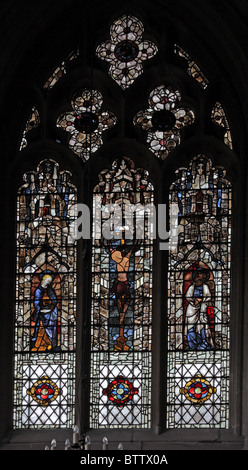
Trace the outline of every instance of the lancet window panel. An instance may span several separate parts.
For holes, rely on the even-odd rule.
[[[148,179],[148,173],[140,169],[135,169],[132,161],[125,157],[119,162],[115,161],[111,170],[104,170],[99,176],[99,183],[94,190],[93,201],[93,219],[97,221],[97,225],[93,227],[92,250],[92,302],[91,325],[91,398],[90,424],[92,428],[104,427],[151,427],[151,406],[152,300],[152,281],[153,247],[149,219],[144,213],[144,207],[153,204],[153,187]],[[121,209],[121,218],[116,220],[110,238],[103,234],[103,227],[110,217],[109,206],[118,205]],[[126,219],[125,205],[136,207],[135,215]],[[142,226],[143,236],[137,235]],[[135,225],[131,219],[135,216]]]
[[[184,428],[196,427],[201,428],[227,428],[229,421],[229,383],[230,367],[229,363],[230,345],[230,288],[231,224],[232,190],[224,169],[219,167],[213,168],[211,161],[203,155],[198,155],[191,163],[190,167],[178,170],[176,182],[170,188],[170,204],[177,207],[178,231],[177,241],[172,246],[169,257],[168,300],[168,360],[167,377],[168,385],[167,408],[167,424],[169,428],[175,427]]]
[[[75,205],[77,201],[76,188],[70,183],[70,174],[59,170],[58,164],[48,159],[41,162],[36,172],[30,172],[24,175],[24,183],[19,189],[17,199],[17,241],[16,291],[15,342],[14,410],[14,428],[69,427],[73,425],[74,413],[76,326],[76,245],[71,233],[71,227],[76,219]]]

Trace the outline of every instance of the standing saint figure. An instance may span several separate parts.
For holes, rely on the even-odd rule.
[[[198,268],[192,275],[193,282],[188,289],[185,295],[186,300],[188,301],[188,305],[186,309],[186,313],[185,322],[188,345],[189,349],[196,350],[208,350],[213,348],[214,346],[211,329],[209,323],[208,308],[211,301],[211,293],[207,283],[209,277],[209,273],[207,269]]]
[[[56,293],[51,286],[53,278],[50,274],[44,274],[39,285],[36,289],[34,295],[34,306],[35,308],[33,316],[33,320],[35,323],[34,333],[31,342],[31,351],[42,351],[57,350],[57,322],[58,318],[57,301]]]
[[[120,335],[117,339],[117,343],[114,350],[128,350],[129,348],[126,344],[126,339],[124,336],[124,319],[130,303],[131,298],[130,293],[130,285],[128,281],[127,274],[129,270],[130,260],[131,255],[137,244],[138,240],[136,240],[129,251],[123,245],[116,248],[110,247],[110,251],[112,260],[116,263],[117,276],[114,281],[111,292],[115,294],[119,316]]]

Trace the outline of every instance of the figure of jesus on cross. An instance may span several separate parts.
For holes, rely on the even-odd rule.
[[[130,291],[130,285],[128,281],[127,275],[129,270],[130,262],[130,258],[137,244],[138,240],[135,240],[133,244],[129,250],[123,245],[114,248],[109,241],[111,258],[116,264],[117,277],[114,281],[111,292],[115,294],[119,316],[120,335],[115,346],[115,350],[128,350],[129,348],[126,344],[126,339],[124,336],[124,319],[130,303],[131,298]]]

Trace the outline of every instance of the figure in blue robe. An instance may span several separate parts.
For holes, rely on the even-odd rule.
[[[58,318],[57,301],[56,293],[55,292],[51,285],[53,279],[50,274],[45,274],[42,278],[40,283],[35,292],[34,297],[34,302],[35,310],[33,316],[33,320],[35,323],[35,328],[31,343],[31,351],[38,351],[51,350],[56,351],[57,347],[57,322]]]
[[[188,301],[188,305],[186,311],[185,325],[189,349],[196,350],[206,350],[213,349],[214,345],[209,321],[208,314],[208,307],[211,300],[211,293],[207,283],[210,274],[205,269],[198,269],[192,276],[194,282],[191,284],[186,293],[186,300]]]

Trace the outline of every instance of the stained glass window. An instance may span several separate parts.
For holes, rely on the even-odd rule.
[[[214,123],[223,128],[224,128],[224,143],[231,149],[233,149],[231,132],[229,123],[222,105],[220,102],[216,102],[213,108],[211,113],[211,117]]]
[[[89,428],[103,428],[150,428],[152,420],[152,320],[154,219],[152,215],[155,189],[145,168],[137,168],[131,158],[124,156],[115,160],[110,168],[99,159],[102,169],[98,176],[99,180],[93,190],[92,215],[91,302],[90,327]],[[227,428],[229,421],[229,359],[231,208],[231,186],[222,167],[214,167],[206,155],[197,155],[187,167],[178,169],[169,194],[170,208],[176,205],[178,237],[168,254],[168,280],[168,307],[164,312],[168,317],[168,352],[162,374],[166,379],[166,411],[167,428]],[[76,284],[77,249],[71,229],[77,218],[77,192],[69,172],[63,171],[53,159],[44,159],[35,171],[26,173],[17,198],[17,253],[14,384],[14,428],[71,428],[75,418],[76,341]],[[171,152],[183,142],[188,131],[193,133],[196,111],[170,76],[171,81],[157,86],[147,93],[147,106],[137,112],[130,124],[142,130],[150,152],[151,164],[154,159],[165,160]],[[77,88],[73,86],[70,107],[52,113],[57,119],[54,123],[62,142],[84,163],[104,145],[104,137],[117,123],[117,117],[105,107],[103,94],[96,88]],[[158,48],[152,41],[145,39],[146,30],[141,20],[128,13],[113,21],[110,30],[110,39],[100,43],[94,52],[99,59],[108,63],[111,84],[126,90],[143,74],[145,62],[157,55]],[[185,60],[187,81],[194,85],[187,73],[200,85],[199,94],[203,94],[210,83],[195,61],[181,47],[174,45],[174,53]],[[54,71],[43,86],[43,95],[47,98],[49,92],[62,77],[69,76],[71,65],[80,53],[76,49]],[[212,121],[223,128],[224,142],[232,149],[230,126],[221,103],[217,101],[210,112]],[[32,130],[40,124],[40,112],[33,106],[25,127],[20,149],[27,147]]]
[[[145,110],[139,111],[134,118],[134,125],[141,128],[147,132],[147,143],[149,144],[149,148],[158,158],[165,159],[168,155],[170,151],[180,144],[181,140],[181,132],[182,128],[191,125],[195,119],[194,111],[187,106],[181,104],[180,102],[182,98],[180,91],[171,86],[161,85],[153,90],[149,96],[149,107]]]
[[[21,142],[20,149],[21,150],[26,147],[27,147],[28,141],[27,134],[33,129],[39,126],[40,122],[40,116],[38,110],[35,108],[37,107],[33,107],[26,123],[22,138]]]
[[[55,69],[51,75],[47,80],[45,83],[43,88],[48,91],[52,89],[56,84],[67,72],[69,65],[77,58],[79,54],[78,50],[71,52],[65,60],[63,60],[61,64],[57,67]]]
[[[157,52],[157,46],[149,40],[143,40],[144,27],[141,21],[132,15],[127,14],[114,21],[110,29],[110,35],[111,39],[100,44],[96,50],[96,55],[101,59],[110,63],[109,72],[110,76],[124,89],[127,89],[143,71],[143,62],[153,57]]]
[[[168,389],[167,398],[167,427],[186,428],[194,427],[203,428],[227,428],[229,420],[229,357],[230,335],[229,329],[230,315],[230,255],[231,233],[231,206],[232,202],[231,185],[226,177],[225,170],[220,167],[213,167],[210,159],[203,155],[198,155],[187,168],[181,168],[177,171],[176,180],[170,188],[170,204],[177,206],[178,222],[178,234],[177,243],[172,244],[169,259],[168,322],[168,347],[167,370]]]
[[[70,225],[75,220],[74,205],[77,197],[75,188],[70,181],[70,174],[66,171],[60,171],[58,164],[50,159],[41,162],[36,171],[32,171],[24,175],[24,182],[18,191],[17,204],[17,254],[15,340],[14,410],[14,428],[71,427],[74,423],[75,366],[76,316],[76,245],[71,235]]]
[[[148,209],[153,206],[153,188],[147,172],[141,169],[135,169],[133,161],[124,156],[120,161],[116,160],[110,170],[103,170],[99,176],[99,184],[95,187],[93,205],[93,219],[98,223],[93,226],[92,261],[91,366],[91,397],[90,426],[94,428],[103,427],[149,427],[151,423],[151,346],[152,324],[152,297],[153,229]],[[110,218],[112,209],[115,208],[115,215],[113,227],[109,233],[104,233],[104,229]],[[120,212],[116,216],[117,207]],[[142,237],[137,234],[142,233]]]
[[[175,44],[174,48],[174,52],[180,57],[184,58],[186,60],[188,68],[187,69],[188,74],[198,82],[203,89],[205,89],[208,87],[209,83],[208,79],[206,77],[203,73],[198,65],[195,61],[191,59],[190,55],[181,47]]]
[[[72,151],[85,161],[89,159],[90,155],[98,150],[103,143],[102,137],[102,133],[116,124],[116,118],[112,112],[102,110],[103,98],[101,93],[96,90],[83,89],[82,91],[74,96],[71,102],[72,110],[62,114],[57,120],[57,127],[69,133],[69,146]]]

